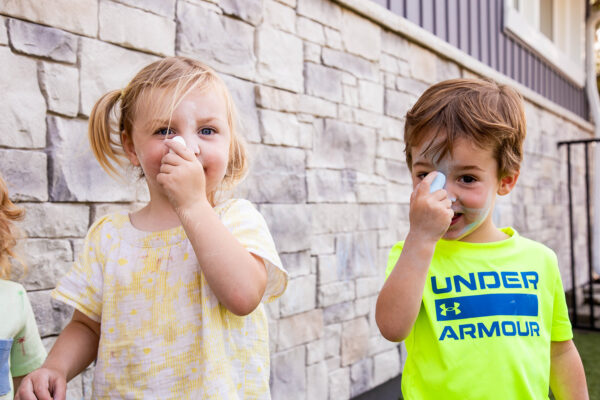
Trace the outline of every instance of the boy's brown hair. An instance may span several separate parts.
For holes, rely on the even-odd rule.
[[[519,170],[523,155],[523,144],[526,134],[526,119],[521,95],[515,90],[508,86],[489,81],[477,79],[451,79],[433,85],[425,91],[406,115],[404,136],[406,159],[409,169],[412,169],[412,148],[421,144],[424,139],[431,135],[435,138],[442,137],[441,141],[433,139],[425,151],[437,159],[441,158],[452,150],[454,142],[459,138],[468,139],[483,149],[491,149],[498,164],[498,176],[501,177]]]

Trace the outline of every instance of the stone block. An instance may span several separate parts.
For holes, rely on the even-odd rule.
[[[69,321],[72,315],[73,308],[63,303],[51,298],[49,289],[44,291],[40,291],[28,292],[28,294],[37,323],[40,336],[56,335],[60,333],[64,327]]]
[[[359,101],[360,107],[366,110],[381,114],[383,113],[384,107],[384,90],[383,85],[369,81],[359,80],[358,84],[359,96]]]
[[[350,232],[356,230],[358,226],[358,204],[315,204],[311,206],[313,234],[325,234],[337,232]]]
[[[298,111],[307,114],[311,114],[316,117],[335,117],[337,114],[337,107],[335,103],[326,100],[311,96],[305,95],[300,95],[298,103]]]
[[[437,63],[438,57],[432,52],[416,44],[410,44],[410,56],[407,61],[409,62],[411,77],[418,80],[431,84],[432,84],[438,81],[437,72]]]
[[[14,201],[48,201],[47,163],[47,156],[44,152],[0,149],[0,173],[6,182],[10,198]]]
[[[410,52],[408,40],[401,36],[393,32],[389,31],[382,31],[381,40],[381,47],[382,51],[395,57],[407,60],[410,56]]]
[[[306,62],[321,63],[321,47],[317,44],[308,42],[304,42],[303,45],[304,57],[304,61]]]
[[[94,157],[89,146],[86,121],[77,119],[66,119],[54,116],[48,116],[48,126],[50,142],[50,156],[52,161],[50,197],[55,201],[134,201],[136,193],[133,186],[125,180],[121,182],[109,176],[100,166]]]
[[[345,50],[349,52],[373,61],[378,61],[381,53],[381,37],[382,31],[380,26],[361,16],[352,11],[343,10],[342,15],[342,23],[340,31],[343,45]]]
[[[255,45],[254,41],[255,29],[250,25],[239,20],[217,14],[205,6],[195,5],[180,1],[177,8],[177,33],[176,38],[177,46],[176,50],[178,54],[192,57],[203,61],[219,71],[239,77],[251,80],[256,79],[256,70],[255,66],[256,58],[254,52]]]
[[[259,110],[260,120],[259,125],[263,143],[267,144],[288,146],[305,148],[309,148],[312,144],[313,128],[305,129],[306,124],[300,124],[294,114],[286,113],[270,110]]]
[[[328,373],[327,364],[323,361],[316,364],[308,366],[306,369],[307,381],[307,386],[306,399],[315,400],[328,400],[329,398]]]
[[[346,84],[342,85],[343,93],[343,103],[351,107],[358,107],[359,105],[359,92],[357,87],[355,86],[345,85]]]
[[[220,0],[219,5],[225,14],[232,15],[253,25],[259,24],[262,20],[263,16],[264,0]]]
[[[299,37],[307,41],[315,43],[321,45],[325,45],[325,36],[323,26],[319,23],[307,18],[303,17],[298,17],[297,22],[297,33]]]
[[[410,196],[412,192],[412,184],[398,184],[392,183],[387,186],[387,197],[389,202],[408,204],[409,202]]]
[[[436,74],[437,81],[441,81],[451,79],[460,78],[461,74],[460,67],[455,63],[446,59],[441,58],[437,57]]]
[[[412,184],[411,174],[409,170],[404,161],[398,161],[386,159],[376,159],[376,173],[379,175],[384,177],[390,181],[398,183],[407,184]]]
[[[25,57],[14,55],[8,47],[0,47],[0,76],[2,76],[0,83],[0,125],[6,134],[0,136],[0,146],[28,148],[43,148],[46,144],[46,127],[45,123],[46,105],[39,88],[37,76],[37,64],[35,60]]]
[[[400,76],[396,76],[395,83],[395,88],[399,91],[408,93],[418,97],[428,88],[429,84],[411,78]]]
[[[337,50],[343,50],[342,43],[342,39],[341,35],[339,31],[335,29],[327,27],[325,27],[325,33],[326,43],[327,47]]]
[[[336,238],[336,259],[338,279],[354,279],[358,277],[369,276],[373,276],[377,263],[377,257],[375,251],[377,244],[377,233],[372,231],[370,232],[356,232],[338,235]],[[385,213],[383,218],[389,218]],[[366,207],[364,204],[358,207]],[[372,206],[376,210],[378,206]]]
[[[280,308],[281,316],[285,317],[314,309],[316,306],[316,275],[309,275],[291,279],[289,280],[285,295],[280,298]]]
[[[398,350],[395,346],[394,348],[385,352],[375,355],[373,359],[373,385],[378,386],[399,375],[401,371],[400,355]]]
[[[139,70],[159,58],[106,43],[96,40],[82,38],[80,44],[81,48],[80,55],[80,76],[81,106],[80,113],[89,116],[91,109],[100,97],[109,91],[123,89]]]
[[[351,170],[340,170],[315,169],[307,171],[307,179],[308,201],[312,203],[327,202],[356,202],[356,172]]]
[[[336,304],[330,306],[323,309],[323,317],[325,325],[339,323],[355,318],[355,310],[353,302],[346,302],[342,303]]]
[[[310,210],[305,204],[295,204],[291,205],[281,204],[262,204],[259,209],[268,223],[279,252],[296,252],[310,249]]]
[[[278,344],[278,350],[285,350],[302,344],[311,342],[320,338],[323,336],[323,319],[322,310],[317,309],[284,318],[279,319],[278,335],[279,333]],[[303,365],[305,362],[305,358],[303,358]]]
[[[227,75],[220,75],[228,88],[232,97],[238,113],[238,132],[247,142],[256,143],[260,142],[260,136],[258,114],[256,106],[255,85],[247,81]]]
[[[407,111],[410,109],[416,100],[414,96],[404,93],[396,91],[390,90],[385,90],[385,114],[394,117],[404,119]]]
[[[99,1],[99,39],[127,47],[161,55],[174,55],[176,23],[172,18],[161,16],[109,1]]]
[[[305,73],[305,93],[311,95],[318,97],[321,97],[334,102],[340,102],[342,99],[342,73],[338,70],[326,67],[319,64],[309,63],[304,63]]]
[[[382,124],[381,118],[381,114],[373,112],[360,109],[353,109],[352,111],[353,121],[358,124],[373,128],[379,129]]]
[[[370,172],[374,170],[374,159],[376,135],[372,129],[341,122],[331,119],[326,119],[325,123],[323,135],[314,139],[313,152],[309,154],[308,166],[315,168],[354,169],[363,172]]]
[[[341,336],[342,324],[333,324],[325,326],[324,330],[324,334],[323,338],[325,345],[325,359],[335,358],[337,357],[339,358],[341,346]],[[340,364],[338,361],[337,368]]]
[[[9,43],[8,33],[7,31],[6,24],[7,18],[1,17],[0,15],[0,45],[8,45]]]
[[[371,384],[373,365],[373,360],[370,358],[365,358],[352,365],[350,368],[351,390],[351,397],[353,398],[365,392],[371,388]]]
[[[394,224],[390,220],[390,212],[388,205],[370,204],[361,204],[359,210],[359,230],[365,230],[386,229],[390,227],[390,224]]]
[[[302,40],[291,34],[267,26],[263,26],[257,30],[257,41],[256,45],[258,62],[257,70],[259,79],[263,83],[295,92],[301,92],[303,88],[303,51]]]
[[[77,204],[53,203],[23,203],[26,213],[25,218],[19,225],[25,232],[29,238],[64,238],[73,237],[77,238],[82,237],[86,234],[89,224],[89,206]]]
[[[287,271],[290,278],[303,277],[311,273],[311,262],[310,253],[309,249],[304,251],[291,253],[279,253],[284,267]]]
[[[310,342],[306,345],[306,353],[307,357],[306,361],[307,365],[311,365],[323,361],[325,357],[325,343],[322,337],[321,339]]]
[[[8,0],[0,2],[0,14],[1,14],[53,27],[86,36],[96,36],[98,29],[98,0],[53,0],[51,8],[46,3],[35,0]]]
[[[325,255],[321,255],[317,257],[318,263],[317,269],[318,273],[318,284],[323,285],[328,283],[335,282],[339,279],[338,276],[342,273],[338,271],[337,259],[335,254],[329,254]]]
[[[137,0],[112,0],[120,3],[159,15],[174,19],[175,17],[176,0],[145,0],[141,1]]]
[[[319,307],[327,307],[332,305],[354,300],[355,296],[355,290],[354,281],[341,281],[318,286],[318,303]]]
[[[77,56],[77,36],[60,30],[18,20],[14,19],[8,19],[8,28],[11,45],[16,51],[35,56],[43,57],[58,61],[69,63],[75,63]]]
[[[270,381],[271,397],[274,399],[287,399],[292,394],[306,393],[307,387],[305,365],[305,350],[304,345],[290,350],[274,354],[271,359],[271,377]]]
[[[383,286],[384,278],[383,276],[381,277],[374,277],[360,278],[356,280],[356,297],[361,298],[378,294],[382,286]]]
[[[236,192],[242,197],[257,203],[304,203],[307,197],[305,172],[306,164],[305,160],[306,156],[303,150],[292,148],[265,146],[252,146],[250,158],[251,164],[248,177],[236,188]]]
[[[345,71],[346,71],[359,78],[365,79],[377,82],[379,74],[376,65],[369,61],[360,57],[341,51],[324,47],[322,51],[322,56],[323,64],[329,66]]]
[[[297,0],[276,0],[283,4],[287,5],[292,8],[295,9],[297,4]]]
[[[311,235],[311,247],[310,252],[314,255],[333,254],[335,251],[335,235]]]
[[[396,118],[392,118],[383,116],[382,119],[382,125],[380,131],[380,139],[386,139],[403,140],[404,128],[404,121]]]
[[[377,296],[368,297],[362,298],[356,300],[354,306],[355,316],[358,317],[364,316],[368,317],[369,313],[375,313],[375,307],[377,299]]]
[[[309,18],[331,27],[338,28],[342,25],[342,8],[337,4],[331,1],[313,0],[297,0],[297,13],[302,16]]]
[[[60,64],[41,62],[39,72],[40,85],[49,110],[62,115],[71,116],[77,116],[79,108],[79,71],[77,68]]]
[[[395,161],[400,162],[404,161],[406,156],[404,151],[405,147],[404,142],[396,139],[384,139],[378,141],[377,146],[377,157],[395,160]]]
[[[369,326],[366,318],[361,317],[353,320],[344,322],[342,325],[341,350],[342,366],[347,366],[355,363],[368,355],[369,339]]]
[[[265,20],[269,24],[275,28],[292,34],[296,34],[296,14],[294,9],[279,2],[274,0],[265,0],[264,8]]]
[[[12,271],[11,278],[16,281],[20,282],[27,290],[38,290],[53,289],[56,285],[59,279],[63,277],[68,271],[72,265],[73,261],[73,254],[70,242],[66,240],[30,239],[26,239],[19,244],[18,253],[22,255],[25,266],[15,264]]]
[[[266,86],[256,86],[255,92],[256,96],[256,104],[261,107],[274,110],[288,112],[297,112],[299,109],[299,96],[290,92]]]
[[[350,399],[350,368],[341,368],[330,372],[329,375],[329,399]]]

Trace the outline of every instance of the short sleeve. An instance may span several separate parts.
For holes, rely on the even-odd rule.
[[[24,324],[16,336],[14,337],[11,352],[11,374],[14,378],[26,375],[42,365],[46,357],[46,351],[42,343],[31,305],[24,289],[19,293],[22,298],[22,312]]]
[[[222,222],[234,236],[249,252],[262,258],[266,268],[268,277],[266,289],[262,301],[270,301],[280,296],[285,291],[288,280],[288,275],[283,267],[272,237],[268,228],[266,221],[256,208],[247,200],[235,199],[227,207],[222,218]]]
[[[569,317],[565,294],[558,267],[555,267],[556,275],[554,288],[553,311],[551,337],[551,341],[564,341],[572,339],[573,337],[572,329]]]
[[[110,224],[108,222],[108,216],[96,222],[89,230],[84,243],[84,246],[69,272],[61,279],[55,290],[51,293],[52,297],[67,304],[72,306],[96,322],[100,322],[102,311],[103,273],[104,258],[101,250],[101,241],[111,239]]]
[[[386,279],[388,278],[395,266],[399,258],[403,248],[404,241],[403,241],[396,243],[391,250],[388,256],[388,260],[385,275],[386,273]]]

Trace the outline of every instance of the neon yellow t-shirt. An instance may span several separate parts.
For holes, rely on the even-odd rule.
[[[100,219],[90,228],[80,257],[52,294],[55,298],[73,306],[92,319],[101,323],[101,332],[92,388],[92,399],[130,398],[135,399],[269,399],[269,355],[268,322],[263,303],[247,316],[237,316],[220,304],[201,270],[190,242],[182,226],[159,232],[142,232],[132,226],[126,213],[115,213]],[[265,220],[249,201],[234,199],[214,208],[223,223],[248,251],[262,258],[267,270],[267,286],[262,300],[268,301],[281,295],[286,287],[288,276],[282,266]]]
[[[423,400],[548,399],[550,366],[550,342],[570,340],[572,333],[563,288],[554,252],[543,245],[520,236],[511,228],[503,228],[510,238],[493,243],[474,243],[440,240],[437,244],[427,277],[421,307],[416,321],[405,342],[408,354],[402,377],[402,391],[405,398]],[[385,277],[391,273],[400,255],[404,242],[399,242],[390,251]]]

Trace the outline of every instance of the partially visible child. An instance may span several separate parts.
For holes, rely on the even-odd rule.
[[[96,359],[92,390],[94,399],[269,399],[269,347],[267,318],[262,303],[282,295],[287,283],[287,278],[265,220],[250,202],[238,199],[220,200],[218,194],[237,183],[246,172],[246,155],[237,130],[234,106],[226,86],[214,71],[198,61],[181,57],[168,57],[143,68],[124,89],[109,92],[98,100],[90,116],[89,134],[91,146],[98,161],[109,172],[115,172],[114,163],[124,153],[132,166],[141,167],[151,198],[145,207],[133,213],[119,212],[101,218],[90,228],[80,257],[53,293],[54,297],[75,307],[73,317],[59,337],[42,368],[29,375],[20,387],[21,400],[41,398],[65,399],[65,384]],[[182,136],[186,145],[170,139]]]
[[[456,79],[439,83],[426,90],[406,116],[404,137],[407,164],[414,182],[409,214],[410,226],[406,239],[396,244],[390,252],[386,274],[387,279],[379,295],[376,307],[376,321],[383,336],[392,341],[406,340],[407,356],[402,378],[402,391],[405,399],[434,400],[495,399],[547,399],[550,386],[557,399],[588,399],[586,381],[580,357],[572,341],[572,332],[556,257],[553,251],[543,245],[520,236],[512,227],[498,229],[491,218],[497,195],[506,195],[514,188],[520,173],[526,124],[521,97],[510,87],[480,80]],[[446,187],[430,193],[430,185],[441,172],[446,176]]]
[[[32,309],[25,290],[19,283],[9,281],[11,269],[10,259],[15,257],[13,249],[16,244],[14,221],[20,220],[25,212],[11,202],[6,184],[0,175],[0,336],[0,400],[6,400],[13,399],[13,393],[18,387],[23,377],[32,371],[41,366],[46,356],[46,352],[40,337]]]

